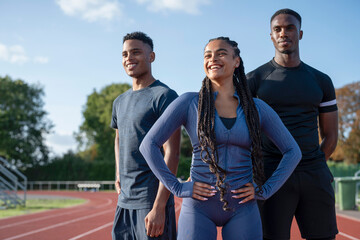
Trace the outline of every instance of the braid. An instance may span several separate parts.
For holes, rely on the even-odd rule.
[[[216,175],[217,180],[216,185],[220,191],[220,200],[224,203],[223,207],[224,211],[231,210],[227,207],[228,203],[224,198],[226,191],[225,178],[226,180],[226,171],[218,165],[218,153],[216,147],[215,122],[215,104],[210,79],[206,76],[202,83],[201,89],[199,93],[198,112],[198,128],[197,132],[201,149],[201,158],[205,163],[209,164],[209,168],[212,173]],[[235,41],[231,41],[228,37],[218,37],[220,38],[210,39],[209,42],[216,40],[222,40],[227,42],[234,50],[234,57],[240,57],[240,66],[234,70],[233,82],[241,103],[243,109],[251,140],[251,156],[254,180],[257,185],[255,192],[257,194],[262,193],[262,186],[265,180],[261,146],[260,124],[258,112],[247,84],[247,81],[244,70],[243,62],[240,56],[240,52]]]
[[[200,154],[201,158],[205,163],[209,164],[209,168],[212,173],[216,175],[217,180],[216,185],[220,191],[220,200],[224,202],[223,209],[226,211],[230,209],[227,207],[228,203],[223,196],[226,194],[226,188],[224,183],[226,176],[225,170],[221,168],[218,164],[218,154],[216,146],[215,123],[215,106],[213,93],[210,80],[206,76],[202,83],[202,87],[199,93],[198,112],[198,128],[197,133],[199,141],[201,148],[201,152]]]
[[[258,112],[251,94],[247,84],[247,80],[244,71],[243,61],[240,56],[240,63],[239,67],[235,69],[233,80],[236,90],[240,98],[240,102],[244,112],[250,136],[252,142],[251,155],[253,170],[254,181],[258,185],[255,193],[262,193],[262,186],[265,180],[264,174],[264,170],[262,158],[261,139],[260,128],[260,124]]]

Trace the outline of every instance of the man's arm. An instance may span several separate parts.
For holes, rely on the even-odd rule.
[[[156,198],[152,209],[145,218],[145,226],[147,230],[147,235],[153,237],[157,237],[163,233],[165,221],[165,209],[170,193],[160,181],[159,186]],[[176,176],[179,161],[180,147],[180,127],[172,135],[163,145],[164,151],[164,159],[170,171]]]
[[[120,194],[121,190],[120,184],[119,167],[119,133],[117,128],[116,130],[116,134],[114,143],[115,159],[115,163],[116,167],[115,172],[116,170],[115,188],[117,193]]]
[[[320,113],[319,116],[319,123],[320,135],[322,139],[322,141],[320,145],[320,149],[325,153],[325,158],[327,161],[335,149],[337,144],[338,136],[338,111],[332,111],[334,112]]]

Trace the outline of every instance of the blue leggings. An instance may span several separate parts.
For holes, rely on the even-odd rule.
[[[217,231],[216,226],[222,226],[222,236],[223,240],[262,240],[262,228],[260,215],[255,199],[243,204],[237,204],[241,200],[231,198],[232,194],[227,194],[226,198],[229,202],[230,211],[224,211],[222,208],[223,204],[219,198],[219,193],[205,201],[201,201],[191,198],[184,198],[180,214],[178,226],[178,240],[217,240]]]

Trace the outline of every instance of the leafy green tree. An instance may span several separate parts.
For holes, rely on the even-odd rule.
[[[348,84],[343,87],[336,90],[338,106],[339,110],[339,139],[338,146],[334,154],[333,153],[334,160],[338,160],[336,158],[344,159],[348,163],[353,163],[360,162],[360,96],[360,81]]]
[[[83,112],[84,121],[80,127],[79,131],[76,135],[77,142],[79,143],[79,148],[82,152],[78,153],[86,160],[107,161],[114,161],[114,145],[115,131],[110,126],[112,111],[112,104],[116,97],[128,90],[131,86],[128,84],[112,84],[105,87],[98,93],[95,89],[92,94],[88,96]]]
[[[192,158],[192,150],[193,150],[191,142],[189,137],[185,129],[183,128],[182,127],[181,134],[181,139],[180,154],[179,167],[178,165],[177,177],[179,177],[185,180],[189,177]]]
[[[348,163],[355,164],[360,162],[360,110],[358,110],[355,115],[357,116],[357,117],[353,124],[345,143],[343,147],[344,149],[345,161]]]
[[[24,172],[30,181],[68,181],[91,180],[113,180],[114,176],[115,162],[95,161],[93,162],[85,161],[77,154],[76,154],[71,151],[69,151],[60,157],[56,157],[49,163],[45,165],[34,168],[29,168]]]
[[[42,88],[38,85],[32,85],[28,84],[22,80],[13,80],[8,76],[4,77],[0,77],[0,154],[6,157],[10,162],[23,169],[34,166],[40,165],[48,162],[48,155],[49,151],[44,142],[46,134],[50,132],[53,124],[46,118],[47,113],[43,109],[44,103],[42,99],[44,93]]]
[[[336,90],[339,115],[339,136],[340,140],[345,142],[348,136],[347,135],[354,125],[357,118],[357,112],[360,111],[360,81],[354,83],[348,84],[343,87]]]
[[[189,137],[185,129],[183,128],[182,127],[181,134],[181,148],[180,150],[181,156],[186,157],[192,157],[192,152],[193,150],[191,142]]]
[[[188,157],[180,156],[180,159],[177,173],[177,177],[181,178],[183,180],[187,180],[190,175],[190,170],[192,158],[190,157]]]

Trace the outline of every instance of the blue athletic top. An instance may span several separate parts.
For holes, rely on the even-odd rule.
[[[199,97],[198,93],[185,93],[171,103],[164,113],[157,121],[145,137],[140,146],[140,150],[151,169],[159,180],[175,195],[179,197],[191,197],[193,189],[193,182],[202,182],[215,186],[216,181],[216,177],[209,169],[209,165],[202,161],[200,155],[201,150],[198,139],[197,132],[198,101]],[[251,141],[244,114],[241,106],[239,98],[235,92],[234,97],[238,98],[239,104],[236,111],[237,113],[236,121],[231,129],[227,129],[220,119],[219,115],[215,111],[215,131],[217,142],[217,147],[219,159],[218,163],[227,173],[225,183],[230,190],[237,189],[249,182],[253,182],[252,169],[252,164],[250,155]],[[266,103],[259,99],[254,99],[257,108],[259,113],[261,130],[275,143],[283,154],[283,157],[278,167],[271,177],[266,182],[263,186],[263,192],[255,197],[258,199],[267,199],[280,188],[293,171],[300,160],[301,154],[299,147],[278,116]],[[184,126],[190,138],[193,148],[193,154],[190,172],[192,182],[181,183],[168,169],[161,154],[160,148],[176,129],[182,125]],[[217,93],[214,94],[216,99]]]

